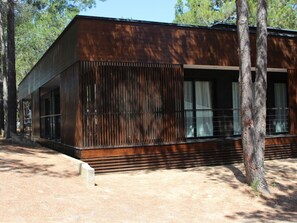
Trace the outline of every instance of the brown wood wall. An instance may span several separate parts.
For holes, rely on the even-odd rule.
[[[139,62],[152,63],[209,65],[226,66],[238,66],[237,39],[237,35],[236,31],[217,30],[208,28],[185,27],[152,23],[142,23],[95,19],[79,18],[78,25],[79,56],[80,60],[105,61]],[[270,35],[268,38],[268,67],[273,68],[291,68],[295,67],[297,44],[295,39]],[[255,34],[251,34],[252,61],[254,67],[255,61]]]
[[[222,140],[206,141],[188,143],[184,143],[172,145],[160,145],[137,147],[131,147],[111,149],[106,148],[83,150],[81,151],[80,158],[91,165],[95,169],[96,173],[105,173],[136,170],[148,170],[182,168],[180,169],[202,166],[230,164],[238,162],[242,162],[242,157],[243,157],[240,139],[226,139]],[[267,138],[266,140],[265,159],[281,159],[297,157],[297,140],[296,136],[288,136],[286,137],[281,137]]]
[[[82,123],[81,102],[80,91],[79,78],[79,74],[80,64],[76,63],[70,67],[66,70],[60,75],[61,80],[60,83],[60,96],[61,100],[60,104],[61,112],[61,142],[64,144],[77,147],[82,147]]]
[[[39,89],[35,91],[34,91],[31,96],[32,107],[32,137],[33,139],[37,139],[40,138],[40,93]]]
[[[82,62],[81,81],[82,89],[83,121],[84,125],[83,142],[85,147],[92,147],[106,145],[110,146],[123,145],[133,145],[172,142],[178,142],[184,140],[183,117],[183,71],[181,66],[177,65],[148,64],[136,63],[91,62]]]

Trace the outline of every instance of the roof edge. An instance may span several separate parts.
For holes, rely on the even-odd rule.
[[[222,24],[218,24],[211,26],[205,26],[187,25],[172,23],[149,21],[129,19],[118,18],[102,17],[94,16],[80,15],[76,15],[68,24],[57,38],[51,45],[44,53],[26,75],[19,84],[20,86],[33,70],[54,46],[64,35],[73,25],[76,21],[81,19],[94,20],[106,21],[126,23],[139,24],[145,24],[158,25],[181,28],[194,28],[201,29],[210,30],[229,31],[234,32],[238,29],[236,25]],[[272,36],[276,36],[292,38],[297,37],[297,30],[282,29],[276,28],[268,28],[268,34]],[[256,27],[250,27],[250,33],[256,33]]]

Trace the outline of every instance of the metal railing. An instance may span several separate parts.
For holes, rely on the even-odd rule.
[[[41,137],[43,138],[52,139],[56,139],[56,140],[60,139],[60,132],[61,114],[55,114],[51,115],[44,115],[40,117],[41,131]]]
[[[185,132],[187,138],[212,137],[241,136],[241,118],[240,109],[198,109],[196,110],[185,110]],[[287,133],[289,130],[289,108],[267,108],[266,127],[266,134],[271,135]]]
[[[269,135],[273,135],[277,134],[288,133],[289,131],[289,126],[290,122],[289,117],[289,112],[290,112],[289,108],[270,108],[268,109],[267,110],[266,129],[266,134]]]
[[[101,145],[106,145],[110,146],[117,145],[140,145],[183,141],[187,138],[233,137],[241,135],[241,118],[239,109],[201,109],[197,110],[186,110],[167,113],[163,111],[153,112],[115,112],[103,113],[97,112],[93,113],[89,112],[84,112],[83,125],[83,141],[84,145],[89,147]],[[287,133],[289,129],[289,108],[284,108],[278,109],[270,107],[267,111],[267,135],[282,134]]]

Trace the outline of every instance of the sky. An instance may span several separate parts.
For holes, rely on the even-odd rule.
[[[80,13],[80,15],[97,16],[104,17],[119,18],[139,20],[149,21],[166,22],[171,23],[174,19],[174,7],[177,0],[107,0],[103,2],[98,0],[96,0],[96,7]]]

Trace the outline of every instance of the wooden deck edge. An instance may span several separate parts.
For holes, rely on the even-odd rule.
[[[61,144],[61,143],[43,139],[37,141],[42,145],[53,149],[79,159],[88,163],[93,169],[94,167],[96,173],[108,173],[129,171],[142,170],[171,169],[180,169],[191,168],[201,166],[210,166],[223,165],[242,162],[242,151],[240,143],[240,139],[236,140],[216,141],[209,141],[193,143],[188,143],[172,145],[161,145],[138,147],[133,147],[105,149],[104,148],[94,149],[85,149],[77,148]],[[274,137],[266,139],[266,144],[265,159],[269,160],[274,159],[278,159],[293,158],[297,157],[297,136],[287,136],[285,137]]]

